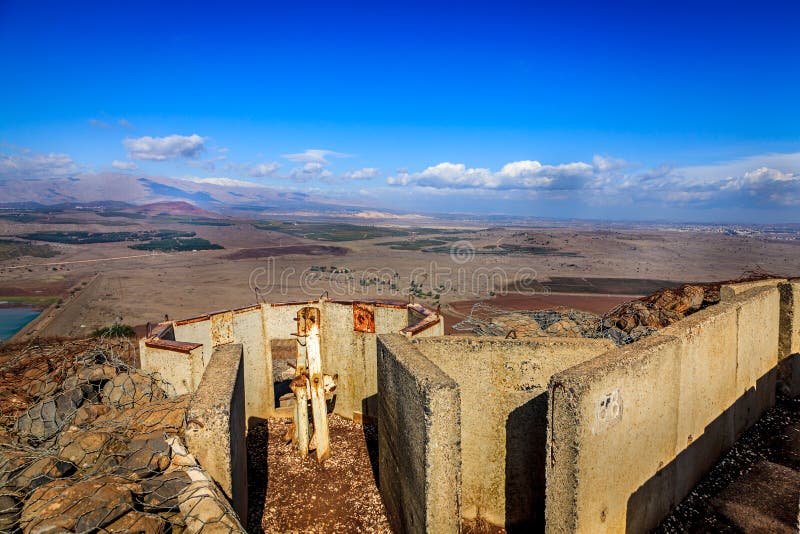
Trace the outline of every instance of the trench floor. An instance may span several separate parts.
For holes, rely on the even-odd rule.
[[[765,413],[714,466],[709,473],[657,528],[655,533],[740,533],[745,532],[796,533],[800,498],[800,398],[792,399],[778,396],[776,406]]]
[[[332,456],[322,465],[318,464],[313,454],[302,460],[283,438],[291,423],[290,419],[272,419],[251,424],[248,434],[248,473],[249,495],[248,532],[252,534],[269,533],[358,533],[391,532],[377,485],[377,428],[373,425],[361,425],[334,414],[329,414],[329,427]]]

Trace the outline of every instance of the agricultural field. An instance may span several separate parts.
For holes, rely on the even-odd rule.
[[[147,241],[159,239],[190,238],[196,236],[195,232],[186,232],[171,230],[144,230],[139,231],[98,232],[78,231],[55,231],[35,232],[19,235],[20,238],[32,240],[68,244],[81,244],[104,243],[131,241]]]
[[[8,260],[26,256],[41,258],[52,258],[60,253],[49,245],[39,245],[28,242],[19,241],[4,239],[0,239],[0,261]]]
[[[158,251],[168,251],[172,252],[202,250],[217,250],[225,248],[220,245],[211,242],[206,239],[194,237],[184,238],[180,237],[175,238],[155,239],[142,243],[134,245],[128,247],[135,250]]]
[[[54,257],[10,257],[0,263],[0,295],[27,297],[58,297],[66,300],[42,329],[43,335],[86,335],[116,319],[137,328],[168,316],[178,318],[260,302],[308,301],[327,294],[331,298],[413,299],[448,313],[448,325],[470,311],[472,303],[486,301],[500,307],[518,309],[564,306],[599,312],[624,300],[668,285],[739,277],[744,271],[759,267],[777,274],[800,272],[800,247],[796,243],[699,232],[671,232],[651,228],[533,227],[483,227],[472,221],[442,221],[443,228],[424,227],[302,220],[296,223],[247,219],[219,219],[225,226],[198,226],[188,220],[203,214],[173,214],[181,222],[158,223],[159,212],[146,218],[98,217],[96,213],[68,213],[68,217],[83,218],[83,225],[42,224],[0,219],[0,232],[9,236],[36,234],[54,239],[61,254]],[[45,242],[31,245],[15,240],[13,246],[34,247],[42,256],[54,253]],[[92,223],[95,219],[123,223],[116,228]],[[70,299],[72,288],[85,281],[87,285]],[[450,253],[453,248],[466,248],[467,254]]]
[[[376,243],[377,246],[386,246],[394,250],[409,250],[418,251],[428,249],[432,247],[446,248],[445,246],[448,242],[457,241],[459,237],[448,237],[436,236],[438,237],[412,240],[395,241]],[[448,247],[446,251],[450,251]]]
[[[294,236],[321,241],[353,241],[384,237],[402,237],[410,235],[409,230],[382,227],[366,226],[343,223],[318,223],[268,221],[254,224],[256,229],[274,231]]]

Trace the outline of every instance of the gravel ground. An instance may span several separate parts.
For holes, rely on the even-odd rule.
[[[252,425],[248,437],[248,445],[250,462],[248,476],[250,499],[248,522],[248,532],[255,533],[358,533],[391,532],[376,482],[377,474],[377,429],[371,425],[363,426],[336,415],[329,415],[329,427],[332,456],[321,466],[312,455],[303,460],[283,439],[291,420],[271,420]]]
[[[789,432],[795,431],[800,420],[800,399],[790,399],[779,396],[776,406],[770,410],[739,439],[731,450],[714,466],[710,472],[658,527],[654,532],[663,533],[711,532],[726,533],[741,532],[715,510],[712,500],[731,484],[747,473],[760,461],[767,461],[794,467],[793,453],[788,447]]]

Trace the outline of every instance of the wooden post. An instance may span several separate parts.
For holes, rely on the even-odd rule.
[[[313,321],[308,331],[306,341],[307,345],[308,367],[311,390],[311,400],[314,428],[314,439],[316,446],[316,455],[319,462],[323,463],[330,455],[330,451],[326,401],[325,396],[320,345],[319,324],[319,317],[318,310],[314,310],[316,318],[309,318]]]

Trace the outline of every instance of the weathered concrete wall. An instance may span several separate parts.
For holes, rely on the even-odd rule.
[[[234,342],[244,345],[244,364],[247,387],[246,411],[248,419],[252,417],[267,418],[272,414],[273,406],[272,382],[271,377],[272,370],[268,343],[266,339],[264,312],[260,304],[248,307],[215,313],[194,318],[174,322],[174,335],[176,340],[202,344],[202,365],[200,377],[194,376],[191,382],[197,387],[216,347]],[[142,360],[143,368],[151,369]]]
[[[354,412],[373,417],[377,415],[377,336],[381,334],[396,333],[408,326],[408,308],[403,304],[373,303],[370,307],[374,315],[374,332],[366,332],[356,331],[354,327],[354,303],[330,301],[324,304],[322,321],[323,357],[326,373],[339,375],[335,412],[351,419]]]
[[[542,530],[544,522],[545,454],[547,415],[547,386],[551,376],[557,372],[607,351],[614,346],[610,340],[543,338],[539,340],[506,340],[490,337],[449,336],[416,340],[413,345],[458,384],[461,402],[461,425],[462,517],[466,520],[480,518],[498,526],[517,530]]]
[[[326,374],[339,374],[334,412],[351,419],[355,412],[372,417],[377,414],[377,369],[376,364],[377,334],[398,332],[409,326],[409,309],[404,303],[375,302],[368,304],[374,315],[374,332],[355,331],[354,322],[354,302],[322,299],[318,302],[313,302],[265,305],[265,328],[268,345],[270,339],[288,339],[296,330],[295,314],[303,307],[312,306],[320,309],[321,350],[323,362],[323,369]],[[424,330],[424,334],[443,332],[443,322],[439,319]]]
[[[353,304],[326,302],[321,313],[321,349],[323,360],[323,367],[325,374],[339,374],[336,393],[335,413],[351,418],[353,411],[362,411],[361,402],[369,394],[365,390],[366,371],[365,366],[364,337],[369,335],[354,331]],[[373,359],[377,356],[373,350]],[[370,335],[374,341],[375,334]]]
[[[781,297],[780,326],[780,360],[778,372],[779,387],[782,393],[791,397],[800,396],[800,281],[792,281],[779,285]]]
[[[644,532],[655,526],[685,495],[741,433],[775,402],[775,371],[778,361],[779,296],[777,287],[768,285],[738,294],[635,343],[612,351],[553,376],[550,386],[546,527],[548,532]]]
[[[460,450],[460,401],[457,384],[424,356],[401,334],[380,335],[378,344],[379,434],[379,464],[380,488],[393,530],[399,534],[432,532],[444,534],[460,532],[460,491],[461,487]]]
[[[252,417],[265,418],[272,414],[274,407],[273,378],[269,345],[264,318],[265,310],[260,305],[256,307],[233,311],[232,323],[235,342],[243,345],[243,366],[246,396],[246,412],[248,420]]]
[[[182,392],[192,392],[197,388],[215,347],[233,342],[244,346],[244,373],[247,393],[246,406],[247,418],[267,418],[274,414],[274,392],[271,339],[294,339],[297,327],[295,319],[299,310],[307,306],[319,307],[321,314],[321,344],[324,373],[339,375],[335,408],[336,413],[352,419],[355,413],[374,417],[377,412],[377,334],[403,332],[411,338],[443,334],[443,320],[422,306],[402,303],[376,301],[363,304],[374,312],[374,331],[357,331],[354,322],[354,301],[321,301],[266,304],[219,312],[169,323],[171,336],[176,340],[175,346],[193,344],[200,357],[191,360],[189,351],[182,353],[174,347],[160,347],[169,341],[155,336],[140,343],[143,368],[159,371]],[[163,359],[162,349],[169,351]],[[410,319],[421,324],[409,324]]]
[[[197,343],[203,345],[202,354],[202,368],[204,371],[212,355],[214,346],[211,335],[209,315],[180,321],[175,321],[173,324],[174,336],[176,341]],[[196,387],[199,382],[194,385]]]
[[[246,522],[247,514],[247,462],[245,406],[245,389],[243,348],[241,344],[227,344],[215,348],[203,378],[190,404],[187,416],[187,428],[185,437],[188,448],[204,469],[210,474],[230,500],[239,517]]]
[[[149,340],[141,339],[140,344],[140,361],[141,367],[152,372],[158,372],[162,378],[174,387],[170,394],[179,395],[194,392],[202,378],[204,369],[203,362],[203,345],[194,343],[184,343],[167,340]]]
[[[722,301],[728,300],[738,295],[756,288],[771,287],[777,287],[781,284],[787,281],[784,279],[770,278],[768,279],[746,282],[727,284],[723,284],[720,289],[720,297]]]

